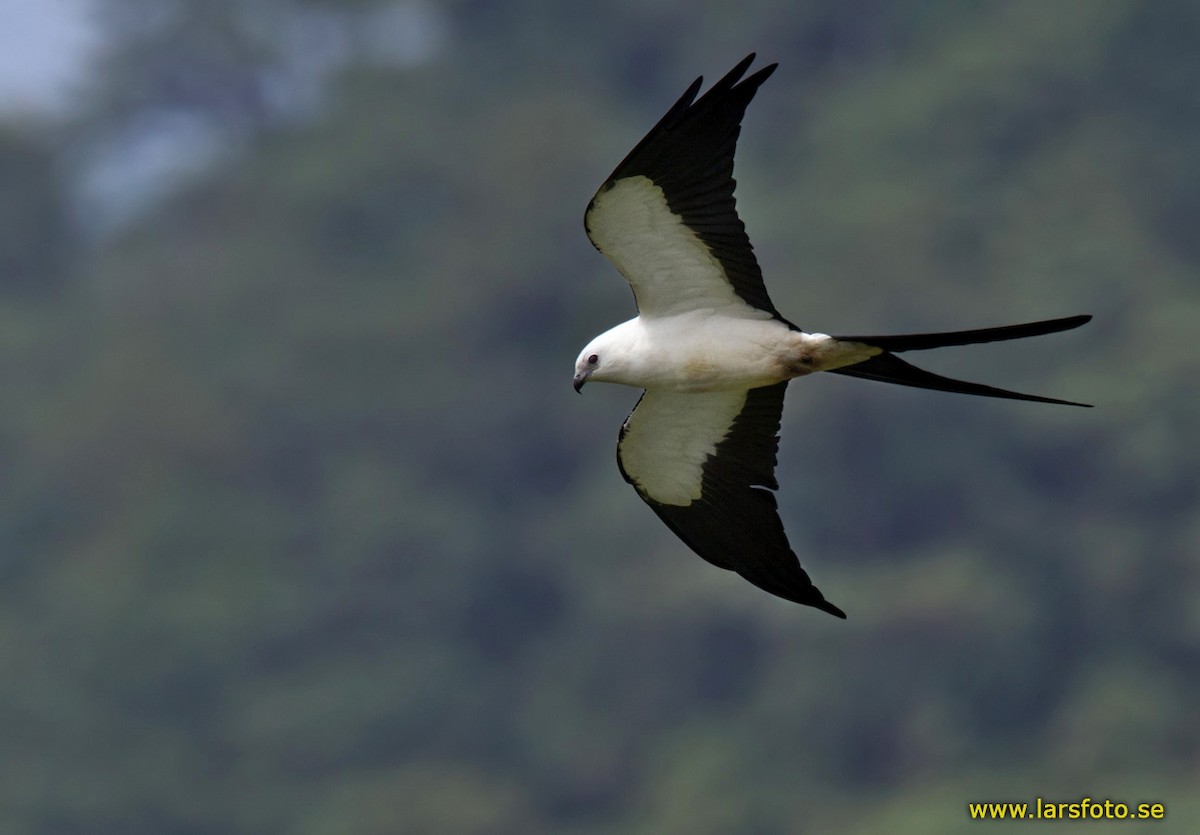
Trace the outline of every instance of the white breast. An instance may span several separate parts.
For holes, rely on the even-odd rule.
[[[760,319],[721,316],[713,312],[698,311],[682,315],[643,321],[638,324],[639,336],[632,348],[638,355],[633,363],[638,370],[637,379],[621,382],[646,388],[662,387],[684,391],[705,391],[754,388],[779,382],[792,376],[783,371],[784,361],[795,349],[795,332],[782,322],[766,316]]]

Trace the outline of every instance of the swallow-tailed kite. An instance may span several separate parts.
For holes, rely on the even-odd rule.
[[[594,338],[580,353],[573,372],[576,392],[592,379],[645,389],[620,431],[617,452],[620,473],[673,532],[706,561],[733,571],[767,592],[845,618],[816,588],[791,549],[777,511],[774,473],[784,392],[789,379],[821,371],[944,391],[1070,405],[1086,405],[946,378],[914,367],[895,355],[901,352],[1037,336],[1079,327],[1092,317],[1084,315],[1015,325],[945,333],[878,336],[835,336],[805,332],[784,318],[772,305],[734,200],[733,163],[742,116],[759,87],[777,67],[774,63],[741,80],[755,57],[750,54],[696,101],[703,80],[699,77],[617,167],[586,208],[585,227],[592,244],[613,263],[632,287],[639,315]]]

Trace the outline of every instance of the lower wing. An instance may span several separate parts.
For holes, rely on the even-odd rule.
[[[788,600],[812,606],[844,619],[845,614],[815,587],[787,541],[773,492],[778,486],[774,474],[785,383],[748,390],[692,393],[648,389],[621,429],[617,459],[623,475],[668,527],[696,553],[714,565],[734,571],[761,589]]]

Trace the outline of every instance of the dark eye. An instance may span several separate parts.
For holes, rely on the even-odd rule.
[[[587,362],[590,365],[597,365],[599,358],[597,354],[593,354],[588,357]]]

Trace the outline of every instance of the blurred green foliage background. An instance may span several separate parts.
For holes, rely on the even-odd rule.
[[[1200,357],[1200,8],[1194,2],[664,2],[561,3],[98,0],[107,47],[71,117],[52,124],[10,118],[0,132],[0,829],[11,835],[507,833],[956,833],[968,828],[967,800],[1157,800],[1168,805],[1165,824],[1089,824],[1088,832],[1191,832],[1200,810]],[[739,203],[778,308],[802,326],[833,333],[950,330],[1088,312],[1097,319],[1080,332],[921,357],[935,371],[1098,405],[1091,411],[967,398],[826,377],[791,386],[780,455],[781,511],[797,552],[847,623],[774,599],[689,554],[622,482],[613,461],[617,428],[637,393],[610,386],[571,393],[571,362],[585,340],[633,313],[628,289],[583,236],[581,214],[596,185],[698,73],[713,81],[750,50],[782,65],[748,111],[738,157]]]

